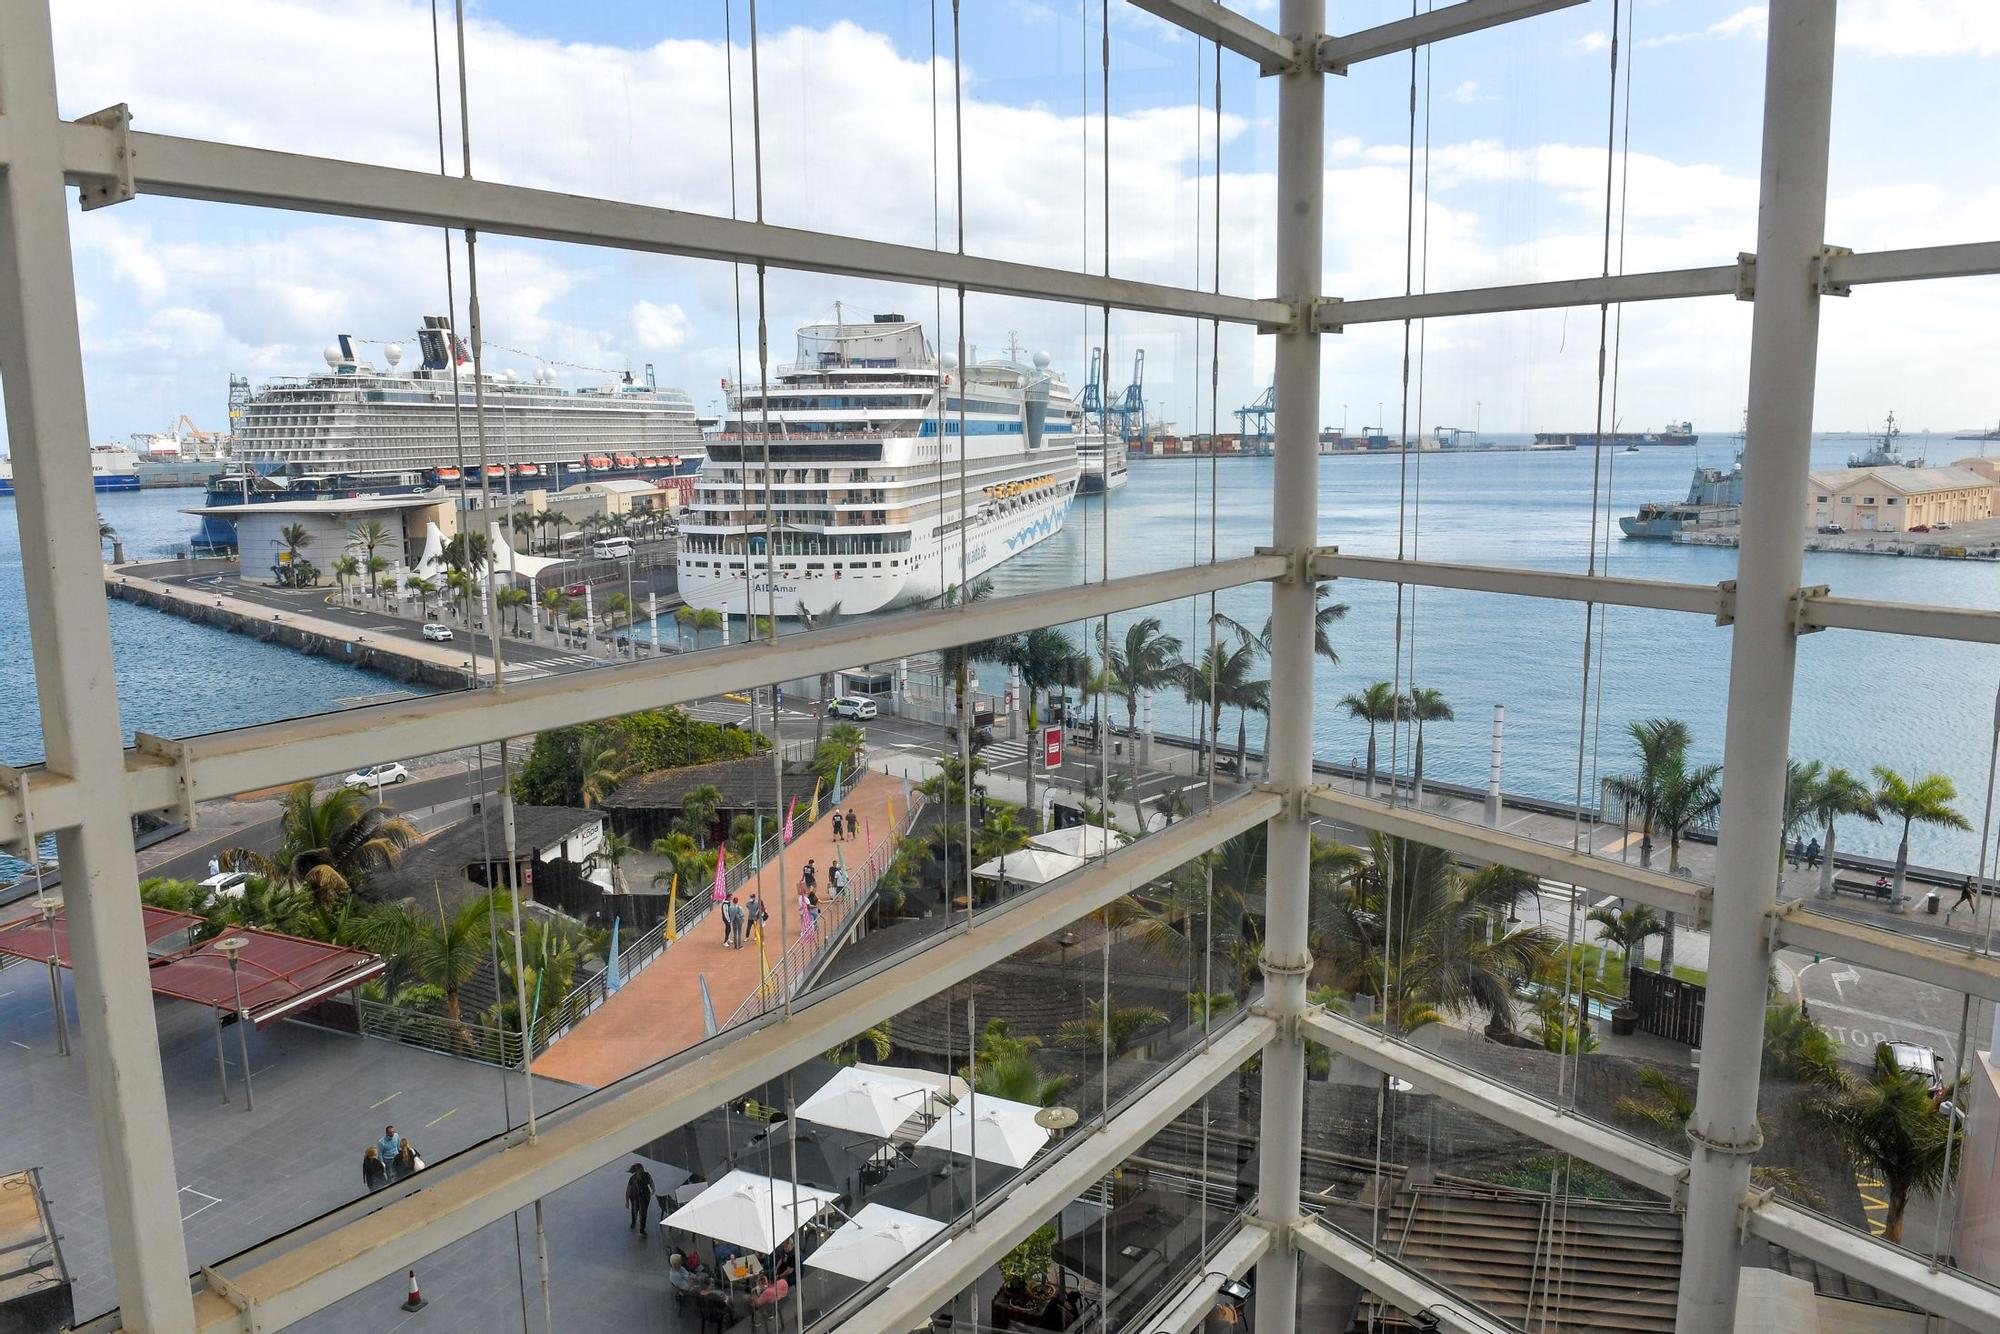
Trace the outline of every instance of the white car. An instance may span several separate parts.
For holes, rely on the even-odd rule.
[[[878,707],[874,701],[860,696],[847,696],[837,698],[830,703],[827,710],[829,716],[857,720],[868,720],[878,717]]]
[[[409,780],[411,775],[406,766],[399,762],[389,762],[363,768],[347,775],[343,781],[344,786],[354,788],[368,788],[398,784]]]
[[[244,889],[251,877],[249,873],[238,871],[226,871],[206,878],[199,882],[200,886],[216,898],[242,898]]]
[[[447,642],[453,640],[454,636],[451,628],[445,624],[432,622],[423,624],[421,633],[424,640]]]

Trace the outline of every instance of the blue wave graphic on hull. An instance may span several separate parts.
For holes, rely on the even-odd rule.
[[[1052,535],[1061,526],[1062,510],[1051,511],[1005,539],[1010,552],[1017,552],[1022,546]]]

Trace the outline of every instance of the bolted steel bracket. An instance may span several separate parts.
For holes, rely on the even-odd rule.
[[[1269,546],[1260,546],[1254,549],[1254,555],[1266,557],[1274,556],[1283,558],[1286,562],[1286,569],[1282,574],[1275,577],[1271,582],[1279,584],[1290,585],[1298,582],[1301,565],[1310,561],[1313,552],[1309,548],[1302,557],[1291,549]]]
[[[1764,916],[1761,929],[1761,942],[1766,955],[1776,952],[1777,944],[1777,934],[1784,921],[1804,907],[1805,899],[1794,899],[1774,905]]]
[[[1707,929],[1712,925],[1713,919],[1712,913],[1715,889],[1711,886],[1697,884],[1695,888],[1696,905],[1694,916],[1696,929]]]
[[[0,784],[12,789],[16,793],[17,805],[13,828],[0,831],[0,850],[20,850],[23,855],[21,859],[34,865],[38,860],[33,849],[27,847],[33,827],[29,788],[30,778],[29,771],[16,769],[10,766],[0,765]]]
[[[1735,580],[1722,580],[1717,583],[1718,607],[1715,623],[1719,626],[1730,625],[1734,623],[1737,585]]]
[[[1314,328],[1319,332],[1340,334],[1346,332],[1339,308],[1343,305],[1345,299],[1336,297],[1320,298],[1313,305],[1311,316]]]
[[[1817,292],[1823,296],[1848,297],[1851,293],[1851,285],[1832,277],[1830,271],[1836,266],[1839,259],[1854,254],[1850,248],[1835,246],[1823,246],[1812,261],[1812,281]]]
[[[1751,1156],[1760,1151],[1765,1142],[1761,1129],[1757,1130],[1750,1139],[1742,1141],[1728,1141],[1710,1138],[1704,1135],[1690,1124],[1685,1133],[1688,1139],[1699,1148],[1709,1152],[1731,1156]]]
[[[1739,1244],[1747,1242],[1753,1219],[1756,1213],[1775,1196],[1776,1186],[1748,1190],[1738,1208],[1736,1219]]]
[[[234,1307],[241,1317],[241,1329],[247,1334],[262,1334],[266,1327],[256,1308],[255,1301],[239,1287],[210,1266],[202,1265],[198,1270],[209,1290],[213,1291]]]
[[[1748,252],[1739,252],[1736,264],[1734,295],[1736,300],[1744,302],[1755,301],[1756,254]]]
[[[1684,1215],[1688,1204],[1688,1192],[1691,1172],[1691,1168],[1682,1168],[1675,1176],[1675,1186],[1669,1201],[1671,1208]]]
[[[1791,599],[1792,629],[1795,636],[1818,632],[1825,627],[1810,623],[1810,606],[1813,601],[1827,597],[1829,593],[1829,585],[1801,586]]]
[[[132,167],[132,154],[129,135],[131,119],[128,104],[120,103],[79,118],[77,123],[96,126],[111,130],[115,140],[113,152],[115,175],[91,179],[79,187],[80,207],[86,211],[127,201],[136,196]]]
[[[1251,785],[1253,791],[1278,796],[1282,803],[1281,818],[1308,824],[1312,817],[1310,811],[1310,797],[1315,789],[1311,786],[1295,789],[1285,787],[1265,781]]]
[[[177,775],[178,801],[173,809],[177,810],[183,823],[191,830],[197,826],[195,793],[191,770],[191,750],[184,742],[140,732],[135,734],[135,749],[144,754],[168,761],[174,765]]]

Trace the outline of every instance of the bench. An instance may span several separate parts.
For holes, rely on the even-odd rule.
[[[1877,885],[1873,879],[1858,879],[1835,876],[1832,887],[1835,893],[1846,893],[1861,897],[1886,901],[1890,897],[1891,889],[1890,885]]]

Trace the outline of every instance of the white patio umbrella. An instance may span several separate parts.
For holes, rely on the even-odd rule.
[[[973,875],[989,879],[1004,879],[1010,883],[1027,887],[1037,886],[1059,878],[1086,865],[1085,859],[1030,846],[992,859],[972,869]]]
[[[917,1142],[917,1147],[941,1149],[1016,1168],[1025,1167],[1051,1136],[1034,1118],[1041,1109],[1035,1105],[977,1094],[952,1106]]]
[[[898,1266],[929,1239],[944,1229],[943,1224],[918,1215],[872,1203],[863,1206],[850,1221],[832,1234],[804,1263],[865,1282],[870,1281]]]
[[[849,1067],[839,1070],[825,1085],[797,1107],[797,1117],[814,1123],[858,1132],[877,1138],[888,1138],[923,1106],[930,1089],[916,1081]]]
[[[1123,831],[1110,830],[1093,824],[1085,824],[1050,831],[1030,838],[1030,846],[1065,855],[1088,858],[1101,856],[1109,850],[1115,850],[1131,840]]]
[[[737,1170],[728,1173],[687,1204],[664,1217],[662,1226],[726,1242],[758,1253],[768,1253],[797,1231],[799,1226],[839,1198],[836,1192],[802,1185],[796,1186],[797,1212],[793,1213],[794,1189],[792,1182]]]

